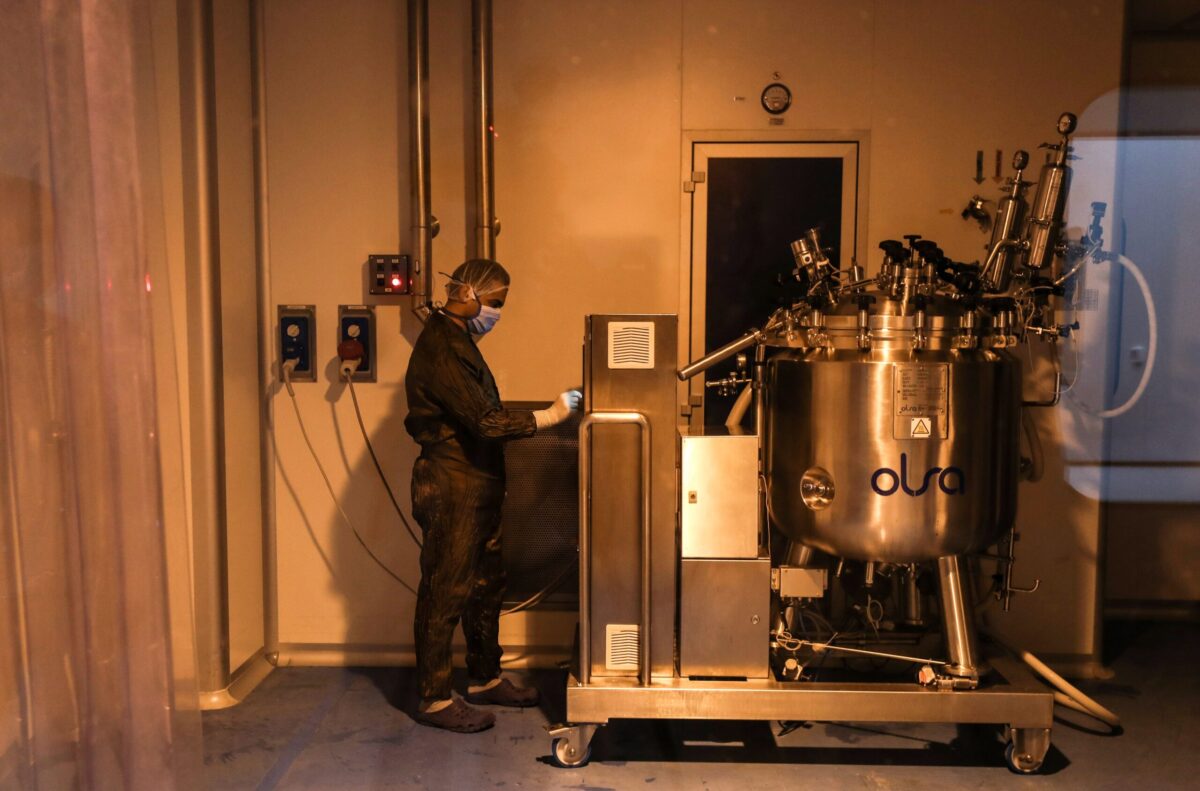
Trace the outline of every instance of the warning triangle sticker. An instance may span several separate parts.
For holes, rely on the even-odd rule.
[[[917,418],[912,420],[911,433],[913,437],[929,437],[931,433],[930,419],[926,418]]]

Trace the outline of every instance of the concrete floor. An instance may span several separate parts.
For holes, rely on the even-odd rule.
[[[594,790],[643,788],[765,789],[828,788],[946,789],[985,788],[1160,789],[1200,787],[1200,626],[1179,624],[1111,624],[1108,629],[1114,679],[1080,686],[1123,717],[1124,733],[1107,736],[1073,712],[1060,710],[1043,776],[1019,777],[1006,770],[997,730],[976,727],[807,724],[781,737],[779,723],[733,722],[619,721],[599,731],[588,767],[566,771],[549,764],[549,742],[542,725],[562,719],[565,673],[544,671],[523,676],[543,691],[542,707],[523,711],[497,709],[497,727],[477,735],[454,735],[418,726],[404,712],[415,698],[412,670],[303,668],[278,669],[239,707],[203,715],[207,787],[223,789],[560,788]]]

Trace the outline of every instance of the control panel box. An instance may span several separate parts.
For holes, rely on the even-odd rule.
[[[411,293],[412,277],[411,259],[408,255],[386,254],[373,254],[368,256],[367,266],[368,294],[385,296],[396,295],[406,295]]]
[[[684,559],[681,563],[680,601],[680,672],[684,677],[767,678],[769,670],[770,558],[748,560]]]
[[[289,360],[298,361],[288,377],[294,382],[316,382],[315,355],[316,351],[315,322],[315,305],[280,305],[277,312],[278,322],[279,363],[282,379],[282,365]]]
[[[682,557],[687,558],[754,558],[758,556],[760,543],[758,463],[758,435],[732,434],[722,429],[708,429],[703,433],[684,433],[681,437],[681,493],[680,514],[682,541]]]
[[[366,305],[339,305],[338,333],[339,355],[341,354],[341,344],[355,340],[362,345],[363,354],[358,367],[350,378],[355,382],[377,382],[376,363],[376,334],[374,308]]]

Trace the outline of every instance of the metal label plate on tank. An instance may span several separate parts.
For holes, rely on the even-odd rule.
[[[948,420],[949,364],[895,364],[893,368],[893,439],[929,439],[934,437],[944,439],[948,438]]]

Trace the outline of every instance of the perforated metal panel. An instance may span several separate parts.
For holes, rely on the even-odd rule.
[[[578,435],[580,418],[576,414],[560,425],[540,431],[531,438],[513,441],[506,446],[507,493],[503,510],[503,555],[507,579],[506,600],[511,603],[524,600],[546,587],[577,560],[578,522]],[[578,602],[578,569],[569,572],[555,593],[546,600],[550,603],[566,605]],[[548,407],[547,403],[506,403],[506,408],[537,409]]]

